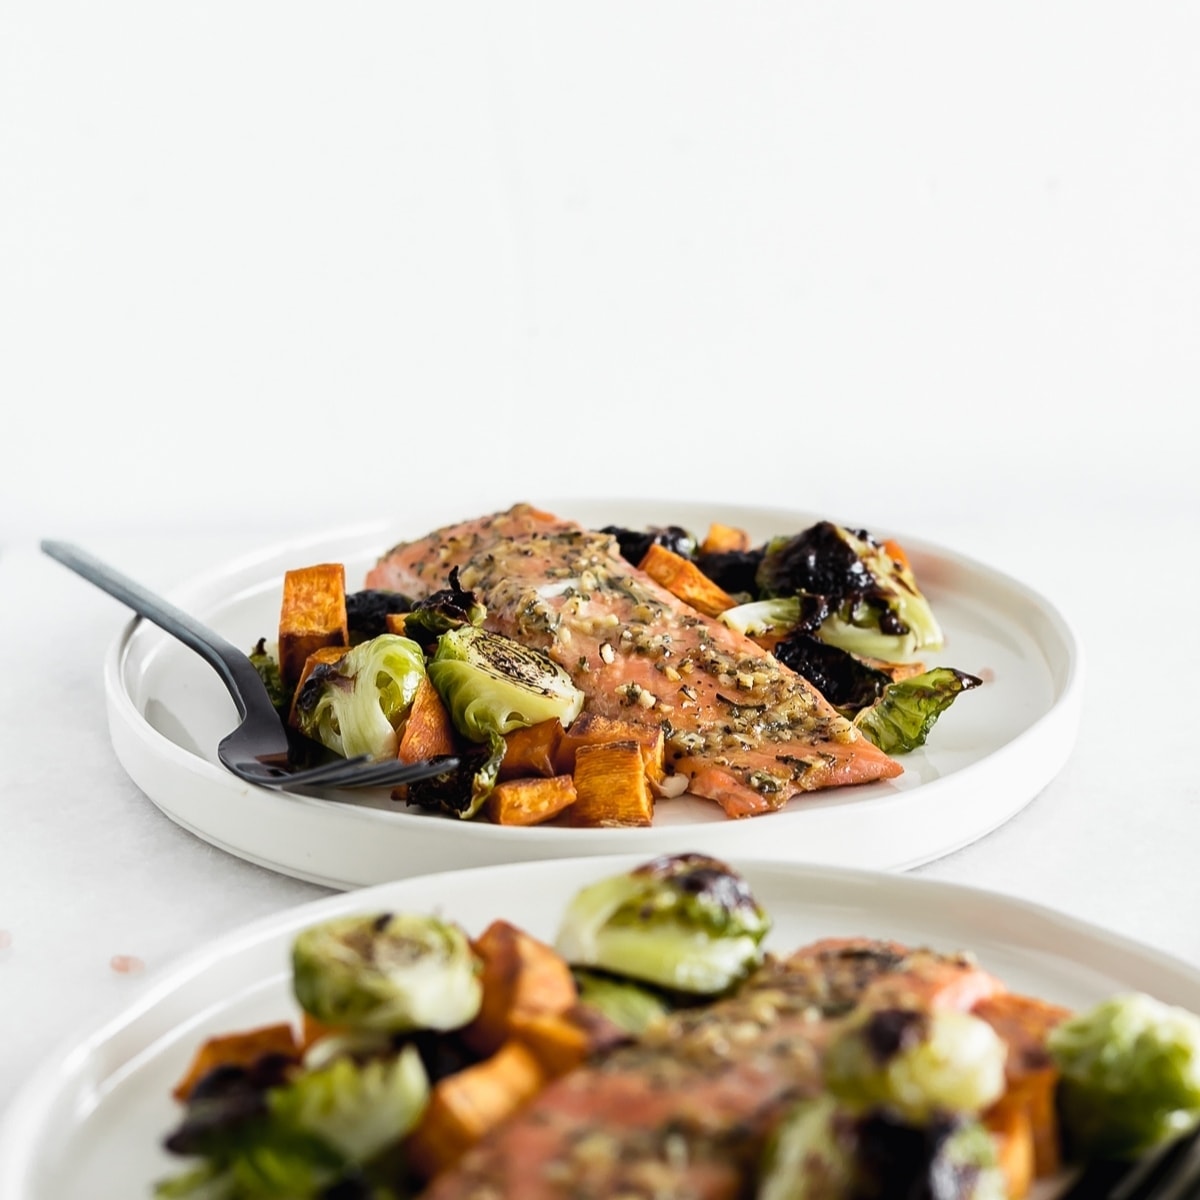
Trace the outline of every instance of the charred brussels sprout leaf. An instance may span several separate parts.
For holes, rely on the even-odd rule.
[[[1060,1072],[1059,1092],[1063,1123],[1072,1150],[1079,1154],[1098,1153],[1115,1157],[1140,1154],[1196,1125],[1200,1118],[1200,1017],[1186,1010],[1166,1005],[1139,992],[1113,996],[1089,1010],[1074,1015],[1050,1033],[1047,1046]]]
[[[349,634],[352,645],[389,632],[387,616],[406,613],[413,608],[414,602],[410,597],[398,592],[382,589],[364,589],[346,595],[346,609]]]
[[[396,1033],[420,1029],[456,1030],[476,1016],[482,997],[478,963],[465,934],[457,926],[434,917],[387,913],[374,916],[338,917],[303,931],[294,941],[292,956],[294,993],[302,1008],[320,1021],[333,1026]]]
[[[760,547],[745,551],[697,552],[694,559],[697,566],[707,577],[732,596],[757,596],[759,591],[756,579],[758,570],[766,550]]]
[[[829,522],[821,522],[790,538],[777,538],[769,542],[755,579],[763,597],[795,596],[820,597],[831,613],[821,624],[817,635],[824,641],[859,655],[898,659],[924,648],[939,648],[943,635],[926,598],[920,591],[910,568],[892,558],[887,551],[864,531],[855,532]]]
[[[457,765],[431,777],[408,784],[405,792],[407,805],[432,810],[440,810],[465,819],[474,816],[495,786],[507,745],[501,735],[491,734],[486,742],[472,745],[456,754]]]
[[[415,606],[405,621],[405,633],[427,649],[432,647],[441,634],[465,625],[480,626],[486,616],[486,606],[471,592],[460,587],[458,567],[451,569],[448,587],[432,594]]]
[[[249,654],[250,660],[261,679],[276,710],[282,715],[287,714],[291,704],[291,695],[283,682],[277,657],[267,646],[265,638],[259,640]]]
[[[303,734],[346,758],[366,754],[377,761],[396,756],[398,743],[397,729],[407,714],[425,669],[424,657],[418,644],[399,635],[385,634],[352,648],[334,663],[317,665],[301,687],[296,698],[295,712],[298,728]]]
[[[617,541],[622,557],[637,567],[652,545],[659,545],[685,558],[693,558],[697,545],[695,537],[684,528],[674,525],[662,527],[652,526],[642,530],[635,530],[613,525],[603,527],[600,532],[612,535]]]
[[[848,652],[827,644],[808,634],[792,634],[777,643],[773,652],[780,662],[806,679],[832,704],[846,715],[851,715],[876,703],[893,681],[888,674],[870,666]]]
[[[891,755],[908,752],[923,745],[937,720],[961,692],[978,686],[983,682],[979,678],[951,668],[937,668],[931,671],[886,685],[879,700],[872,706],[861,711],[854,719],[856,725],[878,748]]]
[[[582,889],[571,901],[560,924],[556,949],[574,966],[590,967],[676,991],[701,995],[717,995],[742,979],[761,961],[761,943],[770,926],[769,916],[754,898],[745,880],[721,861],[701,855],[685,854],[661,857],[626,874],[609,877]]]

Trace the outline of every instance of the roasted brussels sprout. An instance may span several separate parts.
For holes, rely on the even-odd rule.
[[[756,1193],[757,1200],[846,1200],[855,1195],[858,1182],[857,1159],[857,1123],[853,1114],[839,1106],[832,1096],[822,1095],[800,1101],[782,1119],[767,1142]]]
[[[1005,1182],[992,1137],[977,1119],[959,1114],[939,1114],[917,1124],[904,1122],[884,1108],[859,1113],[826,1094],[800,1101],[783,1117],[766,1146],[755,1200],[883,1200],[890,1197],[924,1197],[930,1200],[1006,1200]]]
[[[405,621],[405,634],[417,641],[426,649],[432,648],[441,634],[465,625],[480,626],[486,616],[486,607],[472,592],[461,588],[458,567],[451,569],[448,587],[435,592],[416,605]]]
[[[517,728],[557,718],[567,727],[582,710],[584,696],[565,671],[543,653],[500,635],[469,624],[442,633],[428,668],[429,677],[443,699],[459,732],[474,742],[486,742],[490,734],[505,734]]]
[[[910,567],[896,560],[864,531],[855,532],[825,520],[790,538],[777,538],[769,542],[755,578],[761,597],[815,596],[824,598],[833,610],[817,631],[821,640],[866,657],[901,658],[923,648],[939,648],[943,641],[941,630],[924,595],[920,592]]]
[[[570,901],[559,927],[556,947],[571,965],[596,968],[680,992],[707,995],[719,994],[741,980],[762,960],[761,942],[770,928],[769,916],[754,898],[746,881],[723,862],[697,853],[660,857],[628,873],[608,877],[584,888]]]
[[[334,663],[317,665],[299,689],[295,705],[295,719],[300,732],[348,759],[364,753],[377,761],[395,757],[398,748],[397,730],[408,711],[425,669],[424,657],[418,644],[399,635],[385,634],[352,648]]]
[[[1005,1087],[1006,1045],[990,1024],[969,1014],[952,1011],[925,1012],[902,1009],[871,1010],[849,1024],[831,1045],[827,1055],[825,1077],[828,1090],[849,1106],[866,1109],[882,1105],[906,1120],[920,1124],[939,1112],[976,1114],[1000,1097]]]
[[[1142,1153],[1193,1127],[1200,1119],[1200,1017],[1182,1008],[1169,1006],[1142,993],[1121,993],[1063,1022],[1050,1033],[1047,1047],[1060,1072],[1059,1095],[1063,1125],[1073,1153],[1118,1157]]]
[[[486,747],[486,752],[460,755],[460,768],[408,790],[410,803],[443,808],[465,819],[476,814],[493,788],[505,750],[503,735],[514,729],[557,717],[565,727],[581,712],[584,696],[566,673],[546,655],[506,637],[467,623],[442,634],[428,666],[429,677],[445,704],[457,731],[470,741]]]
[[[894,755],[911,751],[923,745],[939,717],[954,701],[960,693],[980,685],[983,680],[956,669],[942,667],[902,680],[887,683],[878,701],[856,714],[853,722],[873,743],[886,753]]]
[[[291,694],[283,682],[277,655],[277,647],[268,647],[265,637],[259,640],[249,654],[250,660],[260,677],[277,712],[284,716],[290,708]]]
[[[671,1006],[661,993],[628,980],[603,973],[576,968],[573,972],[581,1002],[597,1009],[623,1030],[635,1036],[641,1035],[651,1023],[671,1011]]]
[[[335,1151],[345,1165],[367,1163],[413,1128],[428,1103],[429,1085],[417,1048],[408,1046],[396,1053],[359,1062],[349,1056],[338,1057],[321,1069],[306,1071],[296,1076],[287,1086],[270,1092],[268,1099],[271,1114],[286,1126],[310,1134]]]
[[[482,994],[478,962],[463,931],[455,925],[431,916],[387,913],[338,917],[302,931],[294,941],[292,955],[294,993],[302,1008],[322,1022],[334,1026],[396,1033],[419,1029],[456,1030],[471,1020],[478,1013]]]

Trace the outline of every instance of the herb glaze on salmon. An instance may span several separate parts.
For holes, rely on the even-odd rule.
[[[732,997],[666,1018],[636,1041],[554,1081],[518,1114],[483,1138],[456,1166],[433,1180],[421,1200],[599,1200],[606,1197],[671,1197],[677,1200],[732,1200],[746,1196],[767,1137],[789,1104],[822,1088],[822,1053],[851,1011],[902,994],[909,1011],[968,1010],[981,999],[1004,991],[1002,984],[967,958],[865,938],[820,940],[784,959],[770,958]]]
[[[446,586],[451,569],[458,568],[460,585],[476,593],[488,608],[486,627],[544,651],[565,669],[587,697],[585,710],[662,727],[668,770],[687,776],[691,793],[717,801],[731,818],[776,811],[798,793],[895,777],[903,768],[858,732],[811,685],[749,639],[689,607],[621,557],[616,539],[521,503],[508,511],[443,528],[424,538],[393,547],[366,576],[367,588],[387,588],[421,598]]]

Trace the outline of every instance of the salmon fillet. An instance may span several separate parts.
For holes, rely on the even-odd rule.
[[[391,549],[366,576],[366,587],[397,590],[419,599],[447,586],[451,569],[458,568],[461,586],[476,593],[488,608],[486,627],[542,650],[567,671],[586,697],[585,710],[663,727],[668,769],[687,776],[691,793],[717,801],[729,817],[746,817],[777,810],[798,793],[895,777],[903,768],[866,739],[807,682],[745,636],[692,609],[621,557],[616,539],[523,504],[504,512],[447,527]]]
[[[786,959],[769,959],[731,999],[671,1016],[642,1039],[553,1082],[524,1110],[471,1149],[456,1168],[435,1178],[421,1200],[559,1200],[641,1195],[697,1200],[732,1200],[743,1195],[772,1127],[789,1103],[820,1090],[822,1051],[844,1015],[887,984],[917,1010],[970,1007],[971,998],[998,993],[1002,985],[966,959],[869,939],[842,939],[814,943]]]

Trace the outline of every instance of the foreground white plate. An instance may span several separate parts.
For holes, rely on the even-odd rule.
[[[670,851],[682,844],[723,855],[763,855],[807,862],[889,869],[909,867],[951,852],[993,830],[1031,800],[1062,769],[1076,736],[1081,702],[1080,650],[1065,620],[1045,598],[989,567],[900,536],[947,635],[945,649],[924,659],[985,677],[987,685],[964,694],[941,719],[926,748],[904,757],[905,774],[894,780],[794,800],[781,812],[745,821],[728,821],[714,803],[689,797],[660,804],[653,829],[506,828],[407,811],[383,793],[344,793],[334,800],[263,790],[240,782],[216,763],[216,743],[237,722],[234,707],[217,678],[194,654],[146,622],[133,622],[111,650],[105,667],[109,722],[115,752],[133,780],[172,819],[211,843],[249,860],[297,877],[340,888],[374,884],[419,872],[575,855]],[[401,538],[419,537],[446,522],[473,514],[425,511],[407,528],[375,526],[270,549],[176,591],[172,599],[247,650],[261,637],[275,640],[284,571],[329,560],[346,563],[348,589],[356,590],[379,555]],[[573,502],[556,511],[592,527],[678,523],[702,535],[712,519],[746,527],[756,539],[802,530],[820,515],[778,511],[622,502]]]
[[[249,926],[182,960],[135,1006],[53,1057],[14,1099],[0,1133],[0,1194],[8,1200],[74,1200],[101,1196],[146,1197],[152,1181],[181,1166],[158,1148],[179,1113],[168,1096],[199,1042],[208,1036],[295,1017],[288,964],[291,941],[298,929],[340,913],[407,910],[442,913],[476,934],[498,915],[552,941],[563,906],[576,889],[600,876],[628,869],[644,859],[622,856],[480,868],[391,883],[310,903]],[[1200,971],[1081,922],[1011,898],[917,877],[763,862],[738,864],[775,921],[768,945],[783,952],[825,935],[867,934],[950,952],[969,948],[1013,989],[1074,1007],[1086,1006],[1115,991],[1134,988],[1195,1010],[1200,1008]]]

